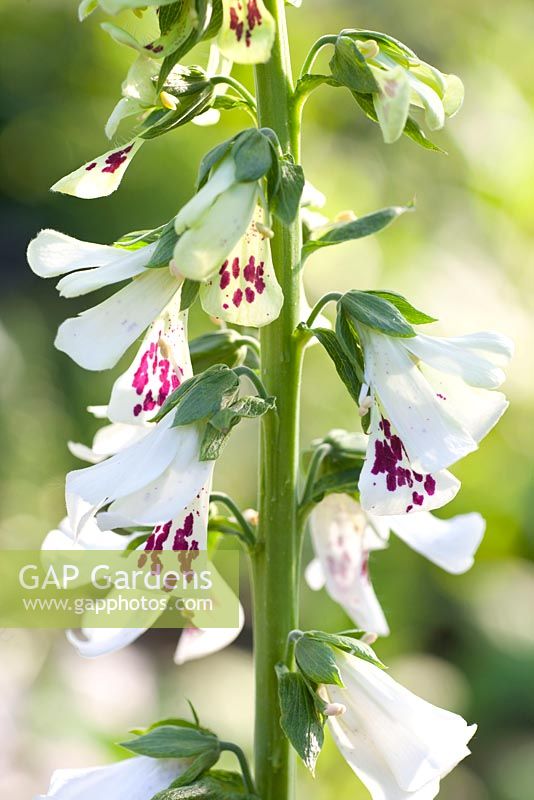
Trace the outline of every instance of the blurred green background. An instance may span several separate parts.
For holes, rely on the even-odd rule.
[[[414,0],[394,4],[383,0],[305,0],[300,11],[289,7],[294,63],[299,66],[314,38],[349,26],[384,30],[403,40],[433,65],[459,73],[466,83],[465,108],[436,139],[450,152],[448,158],[423,151],[407,140],[384,147],[378,129],[363,118],[345,90],[320,89],[305,111],[304,162],[307,177],[328,196],[328,214],[351,208],[358,214],[417,197],[417,210],[378,237],[326,251],[308,261],[305,284],[311,301],[330,289],[387,288],[403,292],[417,306],[440,318],[434,332],[456,335],[488,327],[514,337],[518,349],[506,384],[513,406],[479,451],[454,468],[464,487],[444,515],[480,509],[489,525],[474,570],[458,579],[446,575],[396,541],[372,561],[373,578],[394,634],[377,647],[395,677],[423,696],[479,723],[472,756],[442,784],[443,800],[527,800],[534,784],[534,539],[532,509],[534,435],[530,412],[534,393],[532,374],[534,223],[534,90],[531,77],[534,66],[525,33],[534,27],[534,7],[529,0],[430,3]],[[97,423],[84,412],[85,405],[105,403],[116,373],[85,373],[51,346],[58,323],[88,303],[58,299],[52,284],[35,278],[25,263],[26,242],[42,227],[50,227],[105,244],[128,230],[153,227],[167,220],[191,194],[198,161],[207,149],[249,123],[240,113],[228,115],[214,128],[185,127],[148,144],[137,157],[117,194],[101,200],[83,201],[47,192],[54,180],[108,148],[102,127],[117,98],[132,52],[111,43],[94,15],[82,26],[76,21],[76,3],[65,0],[1,0],[0,17],[0,228],[2,244],[0,310],[0,546],[35,547],[63,515],[63,473],[79,465],[66,449],[66,440],[89,441]],[[119,752],[113,745],[130,727],[185,710],[185,697],[194,701],[204,722],[250,749],[252,720],[251,632],[248,626],[237,645],[224,653],[179,669],[171,663],[175,637],[164,631],[153,631],[129,649],[93,662],[79,659],[58,632],[0,631],[0,796],[25,800],[46,789],[52,769],[104,763]],[[332,427],[357,427],[356,413],[324,354],[317,346],[308,352],[303,391],[303,445]],[[252,424],[237,431],[217,471],[217,488],[232,493],[245,506],[255,506],[256,432]],[[301,798],[368,797],[329,741],[320,759],[315,782],[301,769]],[[346,628],[347,620],[326,595],[303,589],[302,627]],[[193,336],[210,324],[197,308],[192,316]],[[126,14],[123,20],[130,29],[143,25]],[[250,85],[250,69],[235,72]],[[204,60],[207,49],[198,48],[193,60]]]

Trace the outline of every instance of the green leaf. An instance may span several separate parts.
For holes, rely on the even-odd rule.
[[[180,306],[180,311],[184,311],[189,309],[193,305],[197,298],[200,290],[200,283],[191,279],[185,279],[181,287]]]
[[[163,725],[157,727],[133,740],[120,744],[126,749],[137,754],[157,758],[186,758],[208,753],[220,753],[219,741],[215,735],[191,727],[168,725]]]
[[[256,796],[249,793],[244,785],[242,776],[238,773],[218,770],[211,770],[199,780],[180,788],[169,788],[155,795],[151,800],[260,800]]]
[[[378,658],[370,646],[360,640],[341,634],[334,634],[313,630],[305,633],[306,636],[318,642],[322,642],[369,662],[382,669],[385,669],[385,665]]]
[[[334,653],[328,644],[313,639],[304,635],[297,642],[295,648],[295,657],[300,670],[308,679],[314,683],[321,684],[334,684],[343,687],[343,683],[335,660]]]
[[[313,328],[313,333],[322,345],[332,360],[339,376],[343,382],[354,401],[358,403],[363,376],[359,373],[356,359],[353,361],[349,358],[334,332],[330,330],[322,328]]]
[[[219,163],[229,151],[235,141],[235,137],[232,137],[217,145],[204,156],[201,162],[197,179],[197,191],[205,184],[213,167]]]
[[[430,316],[411,305],[408,300],[398,293],[387,291],[370,290],[366,293],[378,296],[394,305],[409,323],[418,325],[432,323],[438,320]]]
[[[220,330],[208,333],[196,338],[189,343],[189,348],[194,372],[199,373],[216,364],[224,364],[231,368],[242,364],[246,356],[247,347],[242,344],[242,337],[238,332],[232,329],[220,329]]]
[[[392,206],[374,212],[349,222],[336,224],[325,232],[309,239],[302,248],[303,260],[316,250],[321,248],[355,240],[372,235],[386,228],[400,216],[409,211],[413,210],[413,206]]]
[[[380,44],[383,51],[387,51],[396,58],[395,60],[406,65],[415,60],[418,64],[419,59],[415,53],[402,42],[387,34],[375,31],[363,29],[344,29],[340,35],[363,41],[371,39],[375,40]]]
[[[358,48],[354,40],[347,36],[339,35],[336,42],[334,55],[330,62],[330,69],[335,80],[353,91],[366,94],[378,92],[379,88],[375,78],[364,57]]]
[[[254,128],[245,131],[238,136],[233,144],[232,153],[236,167],[236,179],[241,182],[251,182],[261,179],[271,168],[273,159],[270,141],[262,132]]]
[[[412,117],[408,117],[403,133],[415,142],[426,149],[444,154],[447,153],[443,149],[436,145],[428,138],[419,125]],[[368,118],[378,123],[378,120],[371,95],[356,92],[352,92],[353,96]]]
[[[270,207],[273,214],[281,220],[284,224],[289,225],[297,216],[300,206],[300,202],[305,183],[304,172],[300,165],[295,164],[291,156],[287,155],[279,159],[279,165],[277,186],[273,194],[270,195]]]
[[[344,309],[349,316],[353,318],[356,322],[393,337],[410,337],[415,336],[415,332],[396,307],[389,301],[378,296],[363,291],[351,290],[344,295],[339,302],[340,307]]]
[[[219,411],[225,405],[225,401],[230,401],[236,397],[239,387],[239,379],[232,370],[225,365],[217,365],[198,376],[196,381],[181,398],[174,416],[173,427],[177,427],[190,424],[197,421],[211,417]]]
[[[156,248],[151,258],[146,266],[149,268],[159,268],[168,267],[169,263],[173,257],[174,249],[178,239],[175,229],[173,217],[164,227],[159,238]]]
[[[319,713],[302,674],[289,672],[286,667],[277,666],[279,699],[281,713],[280,722],[281,728],[295,750],[309,770],[314,774],[316,762],[324,743],[323,719]]]
[[[223,408],[211,417],[206,427],[200,449],[200,460],[214,460],[219,457],[221,451],[228,441],[232,429],[244,418],[252,418],[262,416],[275,407],[275,397],[263,398],[255,396],[248,396],[239,399]]]
[[[139,134],[140,138],[147,140],[155,138],[189,122],[196,116],[202,113],[211,105],[213,90],[212,85],[206,82],[204,90],[180,99],[177,110],[170,110],[163,108],[152,111],[143,123],[143,132]]]
[[[154,229],[134,231],[126,233],[113,243],[113,246],[123,248],[121,249],[135,250],[157,241],[161,235],[166,226],[162,225]]]
[[[362,466],[363,468],[363,458],[360,465],[356,468],[341,469],[334,471],[319,478],[314,484],[312,488],[311,497],[314,503],[319,503],[327,495],[334,493],[345,493],[351,495],[356,493]]]
[[[178,405],[186,394],[193,388],[202,376],[198,375],[190,378],[185,381],[175,390],[168,396],[163,405],[156,415],[149,421],[153,422],[158,422]],[[218,365],[214,365],[215,368]]]

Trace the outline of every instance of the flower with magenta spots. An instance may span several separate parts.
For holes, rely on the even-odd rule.
[[[110,195],[118,188],[130,163],[145,140],[136,138],[125,145],[111,150],[88,162],[59,180],[52,186],[50,190],[86,199],[91,199]]]
[[[407,337],[391,337],[355,321],[363,350],[365,383],[362,392],[362,409],[371,407],[368,451],[359,482],[361,504],[366,511],[376,514],[399,514],[438,508],[453,499],[461,484],[445,469],[476,449],[481,439],[493,428],[508,406],[505,395],[496,390],[505,379],[503,368],[512,356],[513,346],[509,339],[496,333],[486,332],[450,339],[432,337],[419,334]]]
[[[315,556],[306,569],[306,579],[311,589],[318,590],[325,586],[330,596],[339,603],[357,626],[382,636],[389,634],[389,628],[371,583],[369,567],[369,553],[387,547],[391,530],[412,548],[451,574],[459,574],[468,570],[474,562],[474,554],[482,539],[485,528],[484,519],[477,513],[460,515],[447,520],[441,520],[427,512],[409,515],[377,517],[364,512],[359,503],[346,494],[331,494],[314,508],[310,520],[310,530]]]
[[[222,0],[223,12],[223,19],[217,42],[222,54],[236,63],[247,64],[265,63],[269,60],[275,36],[276,28],[274,19],[261,0]]]
[[[262,211],[258,206],[254,218],[247,231],[222,264],[217,274],[201,285],[200,298],[204,310],[212,316],[230,323],[250,327],[260,327],[269,324],[278,317],[283,304],[283,294],[276,277],[272,261],[269,238],[261,231]],[[255,223],[260,223],[259,229]]]

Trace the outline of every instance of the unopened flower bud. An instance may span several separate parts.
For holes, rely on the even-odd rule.
[[[371,39],[370,40],[364,41],[357,40],[356,44],[361,54],[367,59],[372,59],[377,57],[379,53],[379,45],[375,40]]]
[[[345,210],[338,213],[335,219],[335,223],[345,223],[354,221],[358,218],[352,210]]]
[[[371,632],[367,632],[369,633],[365,633],[361,638],[361,641],[366,644],[371,646],[372,645],[377,641],[378,637],[377,633]]]
[[[264,238],[272,239],[274,236],[274,231],[269,227],[258,221],[254,223],[259,234]]]
[[[176,110],[178,105],[177,97],[176,98],[168,92],[163,90],[159,95],[159,99],[162,105],[166,108],[170,110]]]
[[[324,715],[330,717],[337,717],[342,715],[347,711],[346,706],[341,703],[333,702],[335,703],[327,703],[323,710]]]

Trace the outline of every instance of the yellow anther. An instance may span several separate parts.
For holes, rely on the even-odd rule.
[[[269,227],[258,221],[256,221],[255,224],[256,229],[260,235],[264,238],[272,239],[274,236],[274,231]]]
[[[170,110],[176,110],[178,105],[177,98],[172,95],[166,91],[161,91],[159,95],[159,99],[162,105],[166,108]]]
[[[375,40],[372,39],[364,41],[357,40],[356,44],[361,54],[367,59],[372,59],[377,57],[379,53],[379,45]]]
[[[142,18],[144,13],[147,9],[146,5],[145,7],[141,7],[132,9],[132,10],[136,17],[141,18]]]
[[[335,221],[337,223],[345,223],[354,221],[358,218],[352,210],[346,210],[337,214]]]

